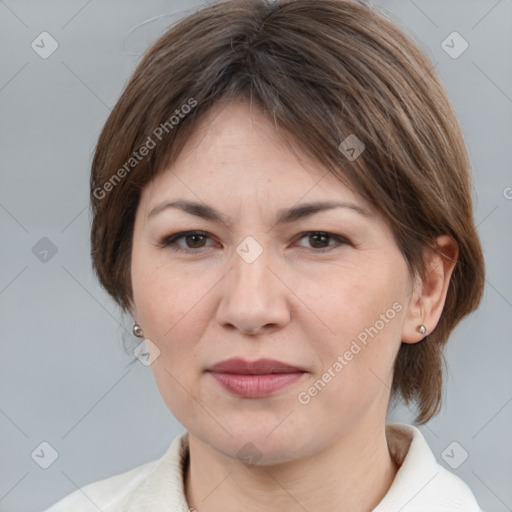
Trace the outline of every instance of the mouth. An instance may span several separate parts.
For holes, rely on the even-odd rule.
[[[269,396],[286,387],[300,380],[307,372],[302,368],[272,359],[261,359],[253,362],[244,360],[240,358],[233,358],[219,362],[206,370],[223,389],[237,396],[247,398],[259,398]]]

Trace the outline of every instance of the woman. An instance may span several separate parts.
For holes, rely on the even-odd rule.
[[[151,367],[165,403],[186,429],[160,459],[87,486],[58,502],[49,511],[280,511],[319,510],[392,512],[480,511],[473,494],[462,480],[438,465],[419,429],[411,425],[385,423],[390,399],[397,396],[418,407],[417,423],[425,423],[439,411],[442,391],[442,351],[452,329],[481,302],[485,267],[473,219],[469,157],[457,119],[429,59],[406,34],[363,2],[344,0],[249,1],[230,0],[207,6],[174,26],[147,51],[108,119],[97,144],[91,178],[93,263],[101,284],[134,320],[138,357]]]

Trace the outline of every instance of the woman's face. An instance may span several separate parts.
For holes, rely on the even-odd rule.
[[[132,256],[133,316],[143,329],[152,358],[160,351],[151,366],[164,402],[189,433],[228,457],[238,457],[246,450],[256,452],[260,464],[289,460],[318,452],[349,434],[382,427],[388,404],[394,361],[400,345],[412,288],[407,266],[386,222],[365,203],[318,164],[309,162],[305,168],[276,134],[272,122],[243,103],[233,103],[210,113],[210,122],[188,142],[176,163],[144,188],[136,216]],[[220,361],[235,357],[251,361],[269,357],[302,369],[286,386],[259,396],[251,395],[251,383],[246,392],[226,390],[219,376],[207,370]],[[317,201],[342,203],[346,206],[287,216],[283,212]],[[185,209],[168,205],[177,201],[198,203],[201,207]],[[199,214],[207,210],[216,212],[226,223]],[[196,234],[172,238],[177,232],[200,231]]]

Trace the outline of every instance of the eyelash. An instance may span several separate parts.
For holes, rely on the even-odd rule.
[[[209,234],[203,231],[187,231],[181,232],[166,237],[158,243],[161,248],[169,248],[175,252],[188,253],[199,252],[199,249],[203,249],[205,247],[202,247],[195,249],[188,248],[186,249],[179,247],[176,243],[179,239],[188,237],[189,236],[200,236],[209,238]],[[328,232],[320,231],[307,231],[300,234],[298,240],[301,240],[307,236],[314,235],[319,235],[326,236],[334,240],[341,245],[350,245],[349,241],[343,237]],[[321,253],[329,251],[336,246],[336,244],[317,249],[313,248],[313,252]]]

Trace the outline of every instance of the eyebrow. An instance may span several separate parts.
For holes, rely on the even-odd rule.
[[[343,201],[318,201],[316,202],[306,203],[287,209],[280,209],[277,213],[275,224],[289,224],[308,217],[320,212],[338,208],[344,208],[352,210],[364,216],[369,217],[371,216],[370,212],[358,205]],[[221,213],[214,208],[206,204],[187,200],[177,200],[175,201],[162,203],[154,207],[147,215],[148,219],[165,210],[175,208],[206,220],[224,224],[230,226],[229,220]]]

